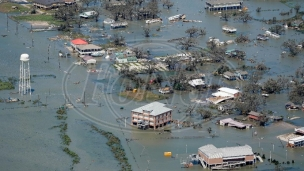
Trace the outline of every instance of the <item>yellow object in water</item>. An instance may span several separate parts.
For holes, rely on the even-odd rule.
[[[136,93],[137,91],[137,89],[133,89],[133,93]]]
[[[247,6],[243,7],[243,9],[241,10],[246,11],[249,9],[246,7]]]
[[[164,152],[164,156],[169,157],[173,156],[172,155],[172,153],[170,152]]]

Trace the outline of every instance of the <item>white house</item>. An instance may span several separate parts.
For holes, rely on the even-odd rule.
[[[196,86],[205,85],[205,82],[201,79],[194,79],[192,80],[191,80],[188,82],[191,86],[196,87]]]

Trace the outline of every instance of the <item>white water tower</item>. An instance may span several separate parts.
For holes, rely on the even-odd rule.
[[[24,95],[29,93],[31,95],[30,75],[29,57],[29,55],[27,54],[21,54],[20,59],[20,70],[19,87],[19,94]]]

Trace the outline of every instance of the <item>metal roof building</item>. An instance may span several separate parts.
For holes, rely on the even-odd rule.
[[[205,9],[209,9],[210,11],[217,10],[226,10],[237,9],[241,9],[243,4],[243,0],[206,0]]]
[[[136,126],[137,124],[138,128],[142,128],[144,125],[145,129],[147,126],[151,128],[157,129],[159,127],[163,127],[172,122],[172,109],[165,107],[165,104],[158,102],[153,102],[151,103],[143,106],[132,110],[131,113],[131,119],[132,117],[131,124]]]
[[[254,152],[253,154],[252,148],[248,145],[241,146],[229,147],[218,148],[211,144],[209,144],[198,148],[198,151],[199,159],[203,166],[206,166],[212,168],[210,169],[215,169],[220,167],[223,168],[233,166],[239,166],[249,164],[253,164],[255,161]]]
[[[132,112],[139,112],[137,113],[147,112],[151,115],[156,116],[166,112],[172,111],[172,109],[165,107],[165,104],[158,102],[153,102],[151,103],[146,105],[132,110]]]

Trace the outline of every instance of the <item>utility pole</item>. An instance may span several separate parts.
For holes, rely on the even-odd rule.
[[[8,14],[6,14],[7,18],[7,32],[8,30]]]
[[[187,153],[187,143],[186,145],[186,155]]]

